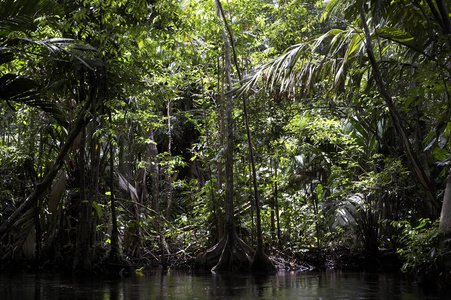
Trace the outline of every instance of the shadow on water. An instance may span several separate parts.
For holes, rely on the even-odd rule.
[[[18,274],[0,274],[0,299],[5,300],[13,299],[84,300],[96,299],[111,300],[136,299],[282,299],[309,299],[313,300],[324,299],[397,299],[401,300],[436,299],[451,299],[449,295],[441,294],[434,289],[423,288],[406,282],[402,276],[391,274],[345,273],[340,272],[312,273],[280,272],[276,275],[266,276],[255,276],[243,274],[213,273],[190,274],[185,272],[167,271],[154,271],[141,274],[136,274],[128,278],[109,279],[92,277],[75,277],[62,274],[32,274],[28,273]]]

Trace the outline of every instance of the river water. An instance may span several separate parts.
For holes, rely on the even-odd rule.
[[[335,272],[319,273],[306,273],[280,272],[276,275],[264,277],[256,277],[251,275],[219,274],[206,273],[201,275],[182,272],[168,271],[170,272],[146,272],[126,278],[106,279],[92,277],[82,278],[65,275],[45,274],[33,274],[27,273],[10,275],[6,274],[0,274],[0,300],[7,300],[12,299],[79,300],[100,299],[104,300],[143,299],[253,299],[310,299],[314,300],[343,299],[398,299],[402,300],[435,299],[451,299],[451,293],[437,291],[435,287],[421,287],[406,281],[400,275]]]

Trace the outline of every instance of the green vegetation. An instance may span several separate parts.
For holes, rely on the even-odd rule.
[[[185,0],[89,1],[43,0],[4,0],[0,2],[0,256],[2,269],[24,264],[42,268],[61,268],[79,272],[104,271],[118,274],[128,267],[159,266],[166,268],[183,268],[191,266],[207,270],[274,272],[275,268],[330,268],[380,270],[389,267],[414,274],[416,278],[450,283],[451,191],[450,160],[450,136],[451,20],[447,1],[349,1]]]

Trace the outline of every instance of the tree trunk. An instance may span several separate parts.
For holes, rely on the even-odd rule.
[[[224,143],[226,133],[225,120],[224,104],[225,94],[224,88],[225,84],[225,74],[222,75],[222,80],[220,80],[220,69],[219,64],[220,59],[218,55],[218,91],[220,82],[221,82],[221,90],[219,98],[219,104],[218,106],[220,123],[219,126],[219,152],[223,150],[225,146],[225,141]],[[222,194],[216,202],[218,210],[216,208],[217,216],[217,224],[218,228],[217,232],[217,238],[220,239],[223,237],[224,233],[224,227],[223,229],[224,221],[224,217],[221,209],[219,209],[223,203],[223,199]],[[217,160],[218,180],[218,190],[221,191],[223,190],[223,162],[221,158]],[[223,65],[225,65],[225,59],[223,55]]]
[[[91,175],[90,177],[92,189],[92,193],[89,193],[90,203],[91,208],[93,207],[93,203],[99,204],[100,173],[101,157],[101,147],[98,136],[95,134],[98,129],[97,118],[98,120],[98,112],[95,104],[92,109],[91,109],[94,121],[92,124],[92,128],[90,136],[91,160]],[[100,216],[97,214],[97,210],[94,210],[95,214],[91,218],[91,238],[90,242],[91,248],[91,257],[95,257],[96,253],[95,254],[96,247],[93,247],[96,243],[97,236],[96,235],[97,227]],[[99,112],[103,113],[104,106],[102,104],[100,109],[99,107]],[[99,127],[103,128],[104,124],[102,120]]]
[[[233,137],[232,95],[228,92],[226,100],[227,144],[225,173],[226,177],[225,208],[224,235],[217,244],[203,253],[199,254],[196,259],[195,267],[202,269],[211,269],[213,271],[248,271],[250,266],[250,256],[254,251],[248,246],[238,237],[235,229],[233,195],[234,197],[233,182],[233,148],[234,146]],[[225,75],[227,87],[227,91],[231,91],[231,76],[230,45],[224,34],[225,71]],[[221,5],[216,1],[217,9]]]
[[[273,196],[270,201],[270,227],[271,239],[273,244],[278,244],[274,241],[276,241],[276,234],[275,215],[275,197]]]
[[[86,169],[85,152],[86,143],[85,132],[82,131],[79,148],[79,159],[78,163],[79,167],[79,200],[78,198],[79,205],[77,233],[73,269],[77,274],[89,270],[90,266],[90,232],[90,220],[92,209],[92,205],[90,206],[87,198],[86,185]]]
[[[449,14],[448,11],[445,0],[437,0],[435,1],[438,9],[438,13],[434,5],[431,0],[427,0],[428,4],[435,17],[445,33],[446,34],[450,35],[451,33],[451,19]]]
[[[173,166],[169,165],[167,171],[168,190],[167,203],[166,220],[170,220],[171,216],[172,204],[172,196],[173,192],[172,179],[172,167]],[[172,135],[171,120],[172,104],[172,100],[168,100],[167,110],[168,126],[168,153],[169,159],[171,159],[172,153]]]
[[[410,162],[411,163],[419,181],[423,185],[425,192],[433,206],[437,206],[435,196],[435,189],[420,163],[418,158],[413,150],[409,139],[405,131],[403,123],[401,118],[391,96],[388,91],[387,91],[375,58],[372,45],[371,37],[364,12],[362,7],[360,11],[360,15],[365,35],[365,43],[368,56],[374,75],[374,77],[380,92],[384,99],[387,106],[396,130],[400,136],[404,149]]]
[[[78,220],[76,242],[73,269],[76,273],[88,271],[91,267],[91,261],[92,257],[91,252],[93,234],[92,227],[92,205],[94,194],[88,193],[88,189],[92,189],[95,185],[95,178],[91,172],[95,169],[96,161],[95,156],[96,148],[96,138],[91,134],[96,131],[97,105],[96,85],[94,74],[89,73],[87,80],[89,85],[88,94],[88,98],[92,99],[92,105],[90,111],[94,121],[87,128],[81,132],[79,148],[79,159],[78,163],[79,167],[79,197]],[[84,75],[82,75],[80,81],[82,86],[80,87],[82,98],[83,96],[83,87]],[[87,163],[86,158],[90,156],[91,170],[87,169]],[[92,136],[87,142],[87,135]],[[92,151],[86,151],[88,147]]]
[[[113,138],[110,134],[110,163],[110,204],[112,225],[111,242],[111,247],[109,255],[108,260],[112,262],[116,262],[120,260],[119,241],[119,234],[117,224],[116,208],[115,197],[115,192],[114,185],[115,187],[114,174],[114,147]],[[111,108],[109,111],[109,121],[111,125],[112,123]]]
[[[254,154],[247,110],[246,98],[243,94],[242,99],[243,110],[249,150],[249,158],[251,163],[253,184],[256,213],[257,245],[256,254],[253,258],[251,264],[251,268],[253,272],[259,272],[270,273],[275,271],[276,269],[274,265],[265,254],[263,248],[263,243],[260,212],[259,196],[255,163]],[[216,0],[217,9],[222,17],[227,31],[229,35],[230,43],[232,48],[235,67],[237,73],[240,81],[242,81],[242,78],[237,58],[234,42],[233,32],[227,22],[224,11],[220,2],[220,0]]]
[[[154,228],[157,234],[158,238],[158,244],[160,252],[160,262],[163,268],[163,269],[167,269],[167,264],[165,241],[161,231],[161,226],[162,218],[160,214],[160,208],[159,203],[160,199],[159,188],[159,181],[160,171],[159,167],[158,154],[158,150],[157,146],[154,142],[154,135],[153,126],[151,125],[149,129],[149,138],[152,142],[149,147],[148,152],[150,159],[150,163],[149,172],[151,175],[152,199],[152,206],[151,206],[155,213],[155,217]]]
[[[440,232],[444,234],[446,236],[451,236],[451,170],[448,176],[445,190],[441,212],[439,228]]]
[[[278,166],[276,161],[274,159],[274,175],[275,179],[274,184],[274,203],[276,219],[277,240],[277,244],[280,246],[281,246],[281,242],[280,223],[279,213],[278,194],[278,174],[277,170]]]
[[[450,170],[447,181],[445,190],[440,219],[439,228],[439,232],[441,233],[440,242],[440,246],[442,253],[444,253],[440,266],[443,271],[442,274],[445,274],[445,278],[449,283],[449,278],[451,267],[451,245],[450,241],[451,235],[451,170]]]
[[[150,161],[149,172],[151,177],[152,199],[151,208],[157,213],[159,213],[159,170],[158,151],[157,146],[154,141],[154,135],[153,126],[151,125],[149,129],[149,139],[152,141],[149,147],[149,153]]]
[[[235,231],[234,220],[234,211],[233,196],[234,192],[233,171],[233,149],[234,145],[233,120],[232,112],[233,110],[232,100],[233,98],[231,94],[228,94],[226,98],[227,141],[226,164],[225,168],[226,180],[225,203],[225,223],[224,227],[225,235],[229,236],[230,238],[229,242],[233,243],[234,231]],[[225,74],[227,85],[227,91],[231,90],[230,46],[226,38],[224,42],[225,54]]]

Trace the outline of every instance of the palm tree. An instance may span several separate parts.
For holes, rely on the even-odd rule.
[[[388,111],[412,170],[423,189],[426,204],[436,216],[440,209],[440,202],[436,197],[436,187],[432,182],[427,171],[428,167],[421,163],[427,155],[421,151],[415,150],[412,144],[413,138],[407,131],[410,121],[405,112],[401,113],[399,99],[411,99],[416,107],[424,115],[430,115],[431,128],[437,127],[441,133],[445,132],[450,110],[447,82],[451,72],[448,62],[450,45],[449,40],[451,22],[446,4],[443,0],[419,2],[413,1],[389,3],[377,0],[361,1],[332,0],[327,4],[322,20],[338,21],[342,24],[346,24],[345,29],[335,28],[308,42],[292,46],[279,57],[263,65],[247,77],[236,91],[239,95],[250,90],[264,74],[266,81],[266,86],[272,88],[278,85],[283,90],[295,90],[307,98],[314,93],[334,94],[346,99],[380,99]],[[451,232],[451,176],[450,174],[444,196],[440,228],[444,232]],[[428,139],[431,143],[426,149],[435,148],[444,151],[443,146],[437,143],[438,139]],[[327,89],[318,90],[319,81],[328,82]],[[433,88],[426,94],[417,92],[431,86]],[[444,108],[437,112],[436,106]],[[436,133],[431,130],[429,135]],[[435,79],[432,83],[431,77]]]
[[[80,55],[85,51],[95,51],[93,47],[77,44],[71,39],[56,38],[52,39],[36,39],[33,33],[39,31],[39,18],[45,16],[49,20],[54,16],[61,13],[61,9],[53,1],[43,0],[5,0],[0,3],[0,99],[13,109],[12,102],[20,103],[37,108],[53,117],[60,125],[69,129],[67,116],[61,110],[57,104],[47,99],[41,84],[31,77],[33,74],[26,74],[20,70],[9,71],[8,66],[13,65],[15,61],[25,62],[34,60],[38,57],[51,61],[64,61],[70,58],[74,58],[86,67],[91,68],[87,61]],[[70,131],[61,147],[53,165],[44,177],[41,182],[36,185],[34,190],[28,197],[0,227],[0,237],[11,229],[14,223],[33,207],[38,199],[52,183],[54,179],[64,162],[67,154],[73,142],[91,118],[85,114],[91,105],[91,101],[86,101],[72,125]],[[33,214],[24,216],[33,217]]]

